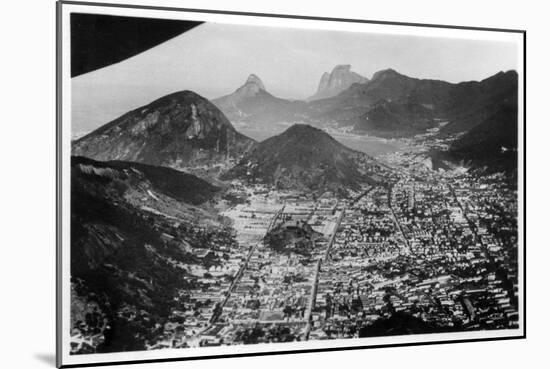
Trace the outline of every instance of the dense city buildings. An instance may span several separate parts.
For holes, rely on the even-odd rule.
[[[179,308],[172,311],[170,321],[164,325],[164,339],[154,343],[151,348],[200,346],[360,337],[382,335],[518,328],[517,223],[517,191],[499,175],[477,176],[459,171],[439,172],[409,165],[395,154],[393,158],[394,172],[387,182],[365,185],[343,197],[329,192],[319,196],[293,191],[282,191],[263,184],[250,185],[236,180],[231,183],[234,197],[245,196],[246,200],[229,205],[222,214],[232,220],[232,231],[218,235],[202,253],[225,262],[207,267],[196,267],[189,271],[194,277],[194,288],[183,291],[178,298]],[[395,162],[405,162],[406,166],[395,166]]]

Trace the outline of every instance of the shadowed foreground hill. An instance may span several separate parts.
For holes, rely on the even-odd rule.
[[[198,257],[193,249],[209,247],[207,234],[221,234],[225,232],[214,214],[209,213],[204,205],[218,193],[217,188],[196,177],[167,168],[124,162],[99,162],[80,157],[73,157],[71,164],[71,334],[84,342],[71,348],[73,353],[109,352],[143,350],[147,343],[152,344],[163,334],[163,326],[172,310],[177,304],[174,299],[179,291],[191,288],[194,282],[189,276],[187,265],[210,265],[216,257]],[[197,226],[206,231],[197,233]]]
[[[116,177],[124,184],[127,180],[128,186],[137,185],[145,187],[145,183],[149,183],[152,190],[157,191],[176,200],[196,205],[203,203],[211,199],[220,189],[193,175],[169,168],[155,166],[132,162],[117,161],[101,162],[83,157],[72,157],[72,163],[74,168],[90,175],[88,179],[92,179],[94,174],[98,176],[95,178],[101,182],[102,172],[107,177],[113,175],[113,183]]]
[[[256,182],[271,184],[284,189],[297,189],[319,191],[331,190],[335,191],[341,188],[358,188],[360,182],[371,180],[361,170],[361,160],[376,164],[374,160],[366,155],[347,148],[338,142],[324,131],[307,125],[298,124],[291,127],[281,134],[270,138],[260,143],[252,150],[233,168],[222,177],[226,179],[238,178]]]
[[[518,122],[517,114],[518,112],[516,103],[500,107],[495,113],[454,142],[448,151],[441,154],[442,158],[456,162],[462,162],[476,169],[480,168],[487,172],[505,172],[512,174],[517,173],[518,155]]]

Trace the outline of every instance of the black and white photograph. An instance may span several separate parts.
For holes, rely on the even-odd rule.
[[[469,28],[177,9],[90,5],[71,2],[58,4],[58,321],[57,344],[58,366],[315,351],[351,348],[521,338],[525,336],[524,133],[524,31]]]

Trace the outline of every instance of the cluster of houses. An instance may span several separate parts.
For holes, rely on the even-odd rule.
[[[501,178],[476,178],[465,175],[446,177],[409,168],[395,176],[389,185],[367,186],[350,198],[338,198],[329,194],[315,199],[303,194],[277,192],[259,185],[247,189],[247,201],[233,206],[223,214],[232,219],[237,242],[230,247],[213,250],[217,258],[224,257],[224,263],[189,271],[196,276],[195,287],[181,293],[181,311],[174,311],[175,320],[165,325],[166,339],[162,344],[170,346],[239,344],[250,338],[250,331],[264,340],[273,339],[273,332],[285,332],[283,336],[295,339],[320,339],[357,337],[359,329],[398,312],[408,314],[443,330],[454,331],[511,328],[518,326],[517,218],[517,193],[502,185]],[[264,242],[264,236],[279,224],[307,224],[322,237],[313,241],[311,255],[276,251]]]

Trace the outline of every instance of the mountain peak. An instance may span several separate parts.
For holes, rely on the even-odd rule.
[[[322,130],[307,124],[294,124],[285,131],[284,130],[283,135],[296,136],[294,137],[302,136],[307,138],[313,141],[315,137],[319,135],[328,137],[332,140],[332,137]]]
[[[513,70],[504,71],[500,71],[497,73],[482,80],[481,79],[481,83],[485,83],[497,81],[507,81],[505,80],[513,81],[517,81],[518,77],[518,75],[516,71],[512,69]]]
[[[344,72],[350,72],[351,70],[351,65],[349,64],[339,64],[341,65],[337,65],[333,68],[332,73],[339,71]]]
[[[309,99],[313,100],[331,97],[336,95],[345,90],[355,83],[363,83],[368,81],[368,79],[352,71],[350,64],[339,64],[334,67],[330,73],[324,72],[321,78],[316,94]]]
[[[208,100],[191,91],[180,91],[165,96],[129,112],[83,137],[73,143],[73,154],[87,157],[97,160],[121,160],[180,169],[184,167],[194,167],[206,164],[222,162],[230,158],[238,157],[252,145],[253,141],[237,132],[220,110]]]
[[[254,85],[258,86],[261,90],[265,90],[265,87],[263,83],[260,78],[256,75],[254,74],[250,74],[247,79],[245,83],[245,85],[253,84]]]
[[[367,159],[366,155],[352,150],[344,146],[322,130],[306,124],[295,124],[279,135],[271,137],[261,142],[245,155],[241,161],[223,176],[227,179],[238,178],[253,182],[267,183],[283,189],[307,189],[317,192],[323,192],[327,190],[338,191],[344,187],[353,188],[358,188],[360,181],[369,180],[360,173],[358,158]]]
[[[391,68],[387,68],[389,69],[384,69],[374,73],[371,80],[375,80],[383,78],[399,76],[403,76],[395,70]]]
[[[302,110],[304,103],[296,101],[284,99],[274,96],[266,90],[264,85],[260,78],[255,74],[250,74],[243,85],[239,87],[233,92],[213,100],[212,101],[231,121],[243,123],[250,123],[255,126],[266,124],[271,124],[282,121],[291,121],[295,120],[295,112]]]

